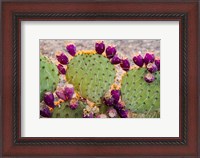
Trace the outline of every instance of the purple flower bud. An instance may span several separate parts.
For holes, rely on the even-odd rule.
[[[114,108],[117,110],[123,109],[125,107],[125,103],[123,102],[118,102],[115,106],[114,104]]]
[[[102,54],[103,53],[105,49],[105,45],[103,41],[98,41],[100,42],[96,42],[95,47],[95,49],[98,54]]]
[[[118,111],[118,115],[119,114],[121,118],[128,118],[129,111],[125,109],[119,109]]]
[[[66,48],[68,52],[71,56],[75,56],[76,52],[76,46],[73,44],[71,43],[67,45]]]
[[[114,104],[114,98],[112,97],[110,98],[104,98],[103,102],[104,102],[105,105],[109,106],[113,106]]]
[[[145,75],[144,80],[148,83],[152,83],[155,79],[154,75],[150,73],[149,73]]]
[[[62,90],[58,90],[57,89],[56,94],[58,97],[59,98],[65,101],[66,101],[67,98],[66,97],[63,90],[61,89]]]
[[[117,117],[117,111],[113,108],[109,108],[107,112],[109,117],[113,118],[116,117]]]
[[[78,100],[76,99],[72,99],[71,101],[70,99],[70,103],[69,107],[73,110],[75,110],[78,106]]]
[[[54,97],[53,93],[49,92],[46,92],[44,95],[44,101],[46,104],[47,105],[52,108],[54,108],[55,107],[54,102]]]
[[[63,53],[62,53],[58,55],[56,55],[57,60],[61,63],[61,64],[66,65],[68,64],[68,60],[67,56]]]
[[[157,71],[157,66],[153,63],[149,63],[147,66],[147,70],[151,73],[153,73]]]
[[[40,115],[43,117],[47,117],[47,118],[51,117],[51,115],[50,111],[48,107],[47,107],[42,110],[40,110]]]
[[[114,64],[118,64],[122,61],[121,60],[118,56],[117,53],[111,60],[111,63]]]
[[[111,93],[113,99],[114,97],[114,104],[117,104],[120,98],[120,94],[121,94],[120,90],[112,90]]]
[[[149,63],[153,63],[155,59],[155,57],[153,53],[149,52],[148,52],[145,54],[144,61],[146,65]]]
[[[89,113],[83,113],[83,118],[94,118],[94,114],[91,112]]]
[[[141,54],[137,54],[139,55],[135,55],[133,58],[133,61],[137,66],[142,67],[144,63],[144,60]]]
[[[161,58],[157,57],[155,59],[155,64],[157,67],[158,71],[160,71],[160,59]]]
[[[64,67],[62,66],[64,65],[58,64],[57,67],[60,74],[66,74],[66,71]]]
[[[74,94],[74,87],[72,86],[66,86],[64,89],[64,93],[68,100],[69,99],[70,101],[70,98],[71,100]]]
[[[130,65],[130,64],[128,60],[129,59],[122,59],[120,64],[121,68],[125,71],[129,71]]]
[[[115,46],[108,46],[106,49],[106,55],[108,59],[111,59],[116,53],[117,52]]]
[[[103,114],[101,114],[96,117],[97,118],[107,118],[107,115]]]

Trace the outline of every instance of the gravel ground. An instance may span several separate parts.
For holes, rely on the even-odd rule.
[[[119,55],[128,57],[131,60],[129,61],[133,61],[131,59],[134,53],[140,52],[143,54],[144,54],[148,51],[150,51],[154,52],[158,57],[160,53],[160,40],[103,40],[106,45],[115,45],[117,49]],[[74,43],[76,46],[78,51],[79,50],[93,50],[96,40],[40,40],[40,53],[44,54],[50,57],[55,58],[55,52],[60,51],[66,52],[66,48],[67,43]]]

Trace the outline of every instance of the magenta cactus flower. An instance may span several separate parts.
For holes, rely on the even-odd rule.
[[[104,102],[105,105],[109,106],[113,106],[114,104],[114,98],[112,97],[110,98],[104,98],[103,102]]]
[[[41,110],[40,111],[40,115],[43,117],[50,118],[51,117],[51,113],[48,107],[45,108]]]
[[[117,104],[120,98],[121,93],[120,90],[112,90],[111,93],[112,97],[114,100],[114,104]]]
[[[66,48],[66,49],[71,56],[75,56],[76,52],[76,46],[73,44],[71,43],[67,45]]]
[[[150,52],[148,52],[145,54],[144,61],[146,65],[149,63],[153,63],[155,59],[154,53]]]
[[[44,95],[44,101],[46,104],[47,105],[52,108],[54,108],[55,107],[54,102],[54,97],[53,93],[49,92],[46,92]]]
[[[95,45],[95,49],[98,54],[102,54],[105,50],[105,45],[103,41],[98,41],[100,42],[96,42]]]
[[[70,101],[70,106],[69,104],[70,109],[75,110],[78,106],[78,100],[77,99],[73,99],[71,100]]]
[[[70,98],[71,100],[74,94],[74,87],[72,86],[66,86],[64,89],[64,93],[68,100],[69,99],[70,101]]]
[[[114,104],[114,108],[117,110],[123,109],[125,107],[125,103],[123,102],[118,102],[115,106]]]
[[[129,63],[128,59],[122,59],[120,64],[121,68],[125,71],[129,71],[130,67],[130,63]]]
[[[115,65],[116,64],[120,64],[121,60],[118,56],[117,54],[111,59],[111,63]]]
[[[113,118],[117,117],[117,113],[116,109],[112,108],[109,108],[107,112],[109,117],[112,118]]]
[[[92,112],[88,113],[83,113],[83,118],[94,118],[94,113]]]
[[[57,55],[56,56],[56,57],[58,61],[59,62],[64,65],[67,65],[68,63],[68,58],[63,52]]]
[[[137,66],[142,67],[144,63],[144,60],[141,54],[138,54],[133,57],[133,61]]]
[[[60,74],[66,74],[66,71],[64,67],[62,66],[64,65],[58,64],[57,67]]]
[[[148,83],[152,83],[155,79],[154,75],[150,73],[149,73],[145,75],[144,80]]]
[[[148,63],[147,66],[147,70],[151,73],[153,73],[157,71],[157,66],[153,63]]]
[[[66,97],[63,90],[61,89],[62,90],[58,90],[57,89],[56,94],[58,97],[59,98],[65,101],[68,99]]]
[[[118,113],[121,118],[128,118],[129,111],[126,109],[120,109],[119,108]]]
[[[106,55],[108,59],[112,59],[110,58],[114,57],[114,55],[115,55],[117,51],[115,46],[111,46],[111,45],[107,47],[106,50]]]
[[[160,71],[160,59],[161,58],[157,57],[155,59],[155,64],[157,67],[158,71]]]

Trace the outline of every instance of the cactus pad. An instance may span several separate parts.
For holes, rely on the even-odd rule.
[[[84,108],[87,104],[83,102],[79,101],[79,103],[78,108],[74,110],[70,109],[69,104],[69,102],[65,102],[61,104],[61,107],[55,107],[52,114],[52,118],[82,118],[83,114],[83,110]]]
[[[97,104],[101,104],[101,100],[104,95],[109,89],[115,78],[115,68],[106,57],[102,56],[104,55],[95,54],[95,51],[83,51],[78,53],[70,62],[68,66],[66,77],[67,81],[72,84],[74,85],[76,91],[84,98],[86,98],[91,101]]]
[[[145,114],[145,117],[151,117],[152,114],[156,112],[156,113],[159,112],[160,106],[160,72],[156,72],[155,75],[155,81],[151,83],[147,83],[144,79],[144,75],[147,74],[147,70],[144,68],[134,68],[128,72],[123,76],[122,81],[121,89],[122,99],[125,103],[127,108],[136,113],[141,114],[141,113]]]
[[[59,81],[59,75],[56,65],[53,64],[47,57],[40,55],[40,102],[43,98],[43,96],[45,92],[49,91],[53,91],[55,90],[57,85]]]

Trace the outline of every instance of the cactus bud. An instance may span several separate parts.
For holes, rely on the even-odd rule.
[[[72,99],[71,101],[70,99],[70,103],[69,107],[73,110],[75,110],[78,106],[78,100],[76,99]]]
[[[71,100],[74,94],[74,87],[70,85],[71,86],[66,86],[64,89],[64,93],[68,100],[69,99],[70,101],[70,98]]]
[[[114,64],[118,64],[122,61],[121,60],[118,56],[117,53],[111,60],[111,63]]]
[[[157,71],[157,66],[153,63],[149,63],[147,66],[147,70],[151,73],[153,73]]]
[[[56,94],[58,97],[59,98],[65,101],[66,99],[66,97],[62,89],[61,90],[57,90],[56,93]]]
[[[66,74],[66,71],[64,67],[62,66],[64,65],[58,64],[57,67],[60,74]]]
[[[67,56],[63,53],[59,53],[61,54],[56,55],[56,57],[58,61],[59,62],[64,65],[67,65],[68,64],[68,60]]]
[[[111,94],[114,99],[114,104],[117,104],[120,98],[120,93],[121,95],[120,90],[113,90],[112,89]]]
[[[94,114],[91,112],[87,113],[83,113],[83,118],[94,118]]]
[[[160,59],[161,58],[157,57],[155,59],[155,64],[157,67],[158,71],[160,71]]]
[[[153,53],[149,52],[148,52],[145,54],[144,61],[146,65],[149,63],[153,63],[155,59],[155,57]]]
[[[105,105],[109,106],[113,106],[114,104],[114,98],[112,97],[110,98],[104,98],[103,102],[104,102]]]
[[[118,115],[119,114],[121,118],[128,118],[129,111],[125,109],[119,109],[118,111]]]
[[[125,71],[129,71],[130,65],[130,64],[128,60],[129,59],[122,59],[120,64],[121,68]]]
[[[102,54],[103,53],[105,49],[105,45],[103,41],[98,41],[100,42],[96,42],[95,47],[95,49],[98,54]]]
[[[52,108],[54,108],[55,107],[54,102],[54,97],[53,93],[49,92],[46,92],[44,95],[44,101],[46,104],[47,105]]]
[[[144,63],[144,60],[141,54],[137,54],[139,55],[135,55],[133,58],[133,61],[137,66],[142,67]]]
[[[150,73],[149,73],[145,75],[144,80],[148,83],[152,83],[155,79],[154,75]]]
[[[109,117],[113,118],[116,117],[117,117],[117,111],[113,108],[109,108],[107,112]]]
[[[123,109],[125,107],[125,103],[123,102],[118,102],[115,106],[114,104],[114,108],[117,110]]]
[[[73,44],[71,43],[67,45],[66,48],[68,52],[71,56],[75,56],[76,52],[76,46]]]
[[[42,110],[40,110],[40,115],[43,117],[47,117],[47,118],[51,117],[51,115],[50,111],[48,107],[47,107]]]
[[[108,59],[111,59],[116,53],[117,52],[115,46],[108,46],[106,49],[106,55]]]

